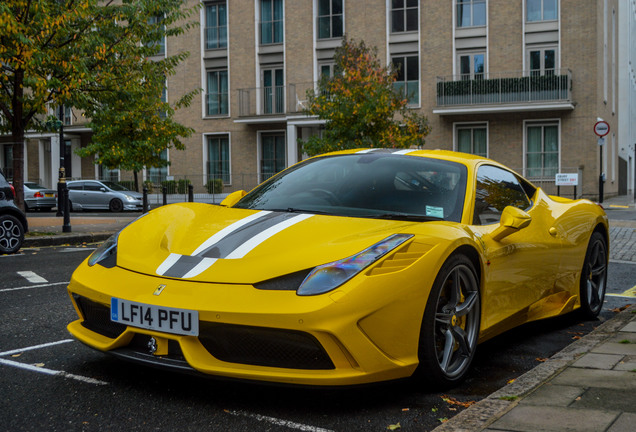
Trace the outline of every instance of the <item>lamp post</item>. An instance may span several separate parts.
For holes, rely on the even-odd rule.
[[[605,143],[604,137],[609,133],[610,127],[608,123],[601,118],[597,118],[597,121],[594,126],[594,133],[598,136],[599,154],[600,165],[599,168],[599,203],[603,203],[604,187],[605,175],[603,171],[603,147]]]
[[[58,210],[56,214],[58,216],[63,216],[63,233],[71,232],[70,218],[68,200],[68,191],[66,183],[65,162],[65,154],[64,129],[63,127],[64,123],[64,107],[60,103],[59,110],[60,123],[59,148],[60,157],[59,161],[58,182],[57,188],[58,192]]]

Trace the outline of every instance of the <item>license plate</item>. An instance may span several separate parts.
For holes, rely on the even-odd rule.
[[[55,195],[52,193],[45,193],[45,197],[52,197]]]
[[[111,298],[111,321],[117,322],[123,324],[163,332],[175,334],[198,336],[199,330],[198,311],[158,306],[129,301],[117,298]]]

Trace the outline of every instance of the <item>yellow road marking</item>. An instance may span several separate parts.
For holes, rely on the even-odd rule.
[[[627,205],[626,205],[609,205],[610,208],[625,208],[627,209],[631,207]]]
[[[621,297],[632,297],[636,298],[636,286],[633,287],[627,290],[621,294],[616,294],[609,293],[605,294],[608,296]]]

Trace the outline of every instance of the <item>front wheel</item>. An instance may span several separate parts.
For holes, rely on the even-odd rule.
[[[0,216],[0,254],[9,254],[16,253],[20,248],[23,242],[25,233],[22,223],[15,217],[11,215]]]
[[[418,375],[425,381],[436,387],[448,387],[456,385],[464,378],[469,369],[475,355],[479,332],[481,311],[480,303],[479,284],[472,262],[465,255],[456,255],[449,258],[442,267],[436,278],[427,303],[422,323],[418,353],[419,358]]]
[[[121,212],[123,209],[123,204],[121,200],[115,198],[110,201],[109,206],[109,210],[112,212]]]
[[[607,279],[607,246],[605,238],[602,234],[597,231],[592,234],[588,246],[582,271],[580,285],[580,300],[581,304],[580,313],[585,319],[595,319],[601,311],[605,295]]]

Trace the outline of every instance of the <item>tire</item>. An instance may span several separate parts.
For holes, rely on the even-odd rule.
[[[24,240],[24,227],[20,221],[15,217],[11,215],[2,215],[0,218],[0,254],[12,254],[17,252],[20,248]]]
[[[599,231],[592,233],[586,252],[580,280],[580,315],[585,319],[596,319],[602,308],[606,289],[607,279],[607,267],[608,263],[607,246],[605,238]]]
[[[123,205],[122,201],[116,198],[115,198],[110,201],[109,206],[109,210],[112,212],[121,212],[123,209]]]
[[[457,385],[464,379],[471,366],[476,350],[479,332],[481,313],[479,283],[472,263],[465,255],[453,255],[445,262],[435,280],[426,306],[422,322],[418,352],[419,364],[417,372],[420,380],[435,388],[446,388]]]

